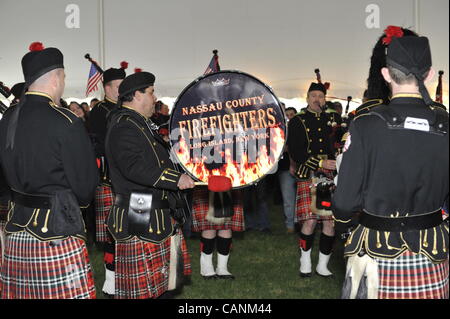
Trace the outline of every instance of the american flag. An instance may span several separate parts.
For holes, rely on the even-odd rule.
[[[220,67],[218,61],[218,54],[217,56],[218,51],[214,49],[213,54],[214,54],[207,68],[204,73],[204,75],[217,72],[220,71]]]
[[[93,63],[91,63],[91,67],[89,73],[86,92],[86,97],[89,96],[90,93],[97,90],[98,88],[98,82],[102,79],[102,75]]]

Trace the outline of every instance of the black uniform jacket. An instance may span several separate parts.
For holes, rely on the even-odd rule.
[[[0,159],[4,174],[11,189],[20,193],[34,195],[55,195],[56,193],[70,191],[70,197],[75,197],[75,202],[78,206],[75,210],[79,213],[79,206],[88,206],[92,199],[98,181],[98,177],[93,148],[83,123],[77,116],[67,109],[58,107],[47,94],[36,92],[26,92],[26,100],[20,110],[13,151],[5,149],[7,130],[13,111],[7,113],[0,123]],[[16,205],[9,211],[6,231],[10,233],[25,230],[40,239],[51,239],[65,237],[61,225],[60,215],[64,214],[65,210],[57,211],[53,209],[42,210]],[[75,218],[79,221],[77,213]],[[63,198],[68,198],[66,193]]]
[[[110,98],[105,97],[105,99],[95,104],[89,114],[88,121],[89,131],[95,150],[95,154],[100,164],[99,169],[100,179],[100,183],[103,185],[110,186],[111,184],[110,178],[108,170],[108,166],[107,162],[105,158],[105,142],[107,130],[108,120],[110,116],[116,107],[116,102],[109,99]]]
[[[113,190],[115,194],[127,198],[133,193],[152,193],[154,202],[161,206],[168,205],[173,209],[152,209],[146,221],[142,221],[147,225],[133,225],[140,231],[133,231],[129,222],[128,206],[115,205],[108,219],[108,227],[116,240],[123,241],[136,236],[144,241],[159,242],[170,236],[173,230],[173,222],[171,218],[171,211],[177,206],[177,202],[180,198],[178,192],[178,182],[182,173],[178,172],[171,160],[167,143],[154,131],[150,127],[150,122],[140,114],[124,105],[112,118],[106,140],[106,154],[108,161]]]
[[[90,132],[95,142],[95,152],[97,157],[105,156],[105,141],[107,130],[107,117],[110,112],[116,107],[116,102],[113,101],[105,97],[105,99],[95,104],[89,114],[89,122]]]
[[[329,137],[332,131],[330,115],[326,112],[316,113],[308,110],[302,111],[289,121],[288,128],[288,148],[290,156],[297,163],[297,177],[304,180],[309,179],[311,171],[316,171],[319,167],[319,163],[325,156],[329,159],[334,159],[334,154],[331,141]]]
[[[419,216],[439,210],[448,196],[449,190],[449,141],[448,134],[438,135],[415,129],[389,129],[385,121],[370,112],[355,118],[350,127],[350,145],[344,153],[339,173],[339,180],[333,200],[334,219],[338,222],[348,223],[355,212],[363,211],[376,216],[387,217],[386,223],[390,223],[388,218]],[[347,256],[357,254],[363,249],[372,257],[385,258],[395,258],[407,249],[416,253],[422,253],[434,261],[441,261],[448,258],[448,224],[444,223],[436,227],[423,230],[411,230],[403,232],[376,231],[359,225],[347,240],[345,253]],[[388,107],[401,117],[409,117],[428,120],[430,125],[436,120],[434,107],[428,107],[421,98],[414,97],[394,97]],[[448,113],[445,118],[448,124]]]

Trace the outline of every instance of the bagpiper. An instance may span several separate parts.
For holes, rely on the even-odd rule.
[[[324,111],[325,106],[326,88],[322,83],[311,83],[307,98],[308,105],[306,110],[302,111],[289,121],[287,142],[292,163],[291,172],[297,177],[296,216],[296,223],[301,226],[299,237],[299,248],[301,253],[300,262],[300,276],[305,277],[311,276],[312,272],[311,256],[315,226],[319,220],[323,226],[319,244],[319,260],[315,271],[320,275],[327,277],[332,275],[327,266],[331,256],[334,239],[334,231],[332,214],[320,215],[313,211],[311,191],[313,178],[321,174],[331,179],[336,166],[334,158],[335,154],[330,137],[332,130],[332,123],[329,114]]]
[[[346,277],[342,293],[342,298],[398,299],[449,298],[449,282],[448,246],[449,236],[448,221],[444,221],[441,210],[449,193],[449,156],[448,113],[439,108],[434,107],[424,83],[433,77],[430,46],[427,37],[403,36],[398,29],[400,36],[393,36],[386,51],[386,67],[381,69],[382,76],[392,95],[388,106],[382,105],[365,114],[356,117],[350,129],[340,170],[340,176],[333,202],[333,212],[337,223],[349,223],[355,212],[359,212],[359,224],[347,240],[344,255],[348,257]]]
[[[95,298],[95,288],[85,242],[86,236],[80,206],[88,205],[92,200],[98,180],[97,170],[91,142],[81,120],[68,110],[57,106],[64,90],[65,82],[63,55],[57,48],[43,48],[42,43],[34,43],[22,60],[22,67],[25,80],[24,94],[14,109],[7,113],[0,123],[0,162],[11,192],[11,208],[8,215],[5,230],[7,241],[0,277],[1,292],[0,299],[34,299]]]
[[[107,230],[106,225],[106,220],[113,204],[113,193],[108,169],[108,165],[105,154],[105,142],[108,118],[115,109],[119,93],[118,90],[120,84],[126,76],[125,70],[128,65],[124,60],[119,68],[110,68],[103,73],[103,84],[105,95],[103,100],[94,105],[88,118],[91,137],[95,146],[95,150],[100,177],[100,183],[96,189],[95,200],[96,232],[96,241],[103,244],[104,256],[105,278],[102,291],[107,297],[112,298],[115,292],[115,272],[114,257],[115,247],[113,239]]]
[[[186,269],[190,264],[181,227],[187,217],[186,202],[179,190],[194,188],[194,181],[187,175],[179,172],[171,160],[168,145],[158,133],[157,126],[149,120],[153,114],[156,100],[154,93],[155,76],[148,72],[138,72],[126,77],[119,87],[119,95],[118,110],[112,117],[109,125],[105,143],[106,152],[114,194],[114,202],[107,220],[108,228],[116,242],[115,268],[115,299],[143,299],[163,297],[168,291],[174,290],[182,285]]]

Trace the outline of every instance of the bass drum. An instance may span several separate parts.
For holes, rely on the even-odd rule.
[[[282,155],[287,136],[285,114],[278,99],[268,86],[253,76],[239,71],[221,71],[200,77],[186,87],[177,99],[171,114],[169,127],[172,156],[194,180],[208,183],[208,176],[215,175],[225,176],[231,179],[233,188],[241,188],[256,183],[267,174],[276,171],[278,161]]]

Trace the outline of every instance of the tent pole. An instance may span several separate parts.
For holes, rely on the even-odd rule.
[[[104,23],[104,0],[100,0],[98,1],[99,9],[99,48],[100,66],[101,64],[102,69],[105,69],[105,44]]]
[[[415,24],[414,28],[416,33],[420,34],[420,0],[414,0],[414,24]]]

